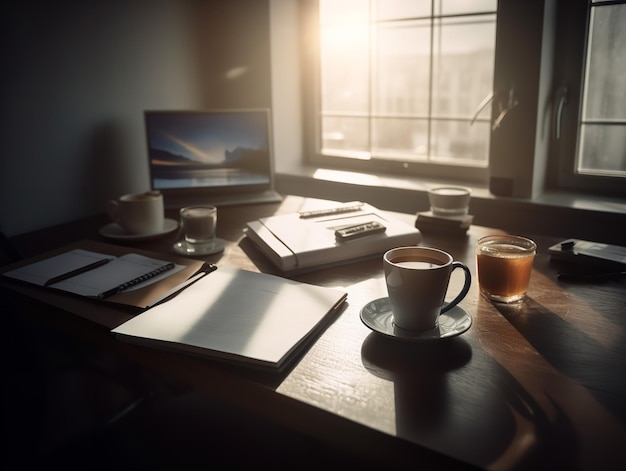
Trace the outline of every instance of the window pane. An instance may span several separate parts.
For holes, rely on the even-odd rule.
[[[592,6],[586,68],[586,76],[583,99],[583,112],[580,136],[580,142],[576,170],[581,174],[626,176],[626,86],[626,31],[623,27],[626,22],[626,4]]]
[[[578,168],[579,172],[585,173],[608,174],[626,176],[626,125],[583,125],[581,130],[582,134],[580,159]]]
[[[380,113],[427,116],[429,104],[430,66],[430,22],[412,22],[399,27],[382,27],[378,29],[375,53],[377,57],[375,62],[374,101],[374,113]]]
[[[601,119],[606,120],[615,119],[626,120],[626,27],[626,5],[615,5],[599,6],[592,9],[592,18],[586,90],[584,120]]]
[[[410,1],[402,0],[379,0],[376,2],[377,12],[376,18],[380,20],[407,18],[416,18],[431,17],[431,0],[414,0]]]
[[[369,108],[369,54],[366,46],[369,41],[369,32],[366,2],[346,0],[320,1],[321,43],[321,88],[323,112],[341,111],[346,112],[367,112]]]
[[[477,107],[492,90],[495,47],[496,0],[457,1],[447,0],[320,0],[321,52],[321,109],[322,135],[320,141],[323,154],[330,156],[389,159],[404,161],[431,161],[487,167],[491,107],[485,108],[474,125],[469,124]],[[432,17],[432,7],[448,13],[461,13],[458,17]]]
[[[496,12],[497,6],[497,0],[475,0],[471,1],[465,0],[439,0],[435,2],[437,6],[436,8],[436,12],[444,15],[461,14],[480,12]]]
[[[373,119],[373,154],[381,158],[401,158],[404,160],[413,160],[417,159],[424,160],[427,156],[428,124],[427,120],[409,119]]]
[[[433,85],[433,115],[441,117],[464,117],[470,120],[478,106],[493,88],[494,59],[495,49],[495,15],[491,16],[440,21],[435,28],[434,68]],[[491,107],[486,107],[480,117],[490,119]]]
[[[409,18],[422,18],[431,16],[431,0],[378,0],[376,3],[377,12],[376,19],[383,20]],[[497,8],[497,0],[436,0],[434,3],[435,8],[434,15],[450,15],[469,14],[479,12],[496,12]]]
[[[470,126],[469,121],[456,121],[434,121],[432,127],[431,151],[433,155],[433,160],[441,162],[460,161],[465,161],[468,163],[481,163],[486,161],[489,149],[490,123],[486,122],[477,122]]]
[[[369,119],[365,118],[343,117],[324,117],[322,120],[322,141],[323,152],[326,153],[333,150],[362,152],[364,151],[369,152]],[[355,157],[359,155],[355,154]]]

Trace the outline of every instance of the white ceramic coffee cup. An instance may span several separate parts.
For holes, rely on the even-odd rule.
[[[428,190],[428,196],[431,210],[435,216],[455,216],[464,215],[468,213],[470,198],[471,194],[469,189],[461,187],[438,187]]]
[[[130,194],[123,195],[118,200],[111,200],[107,203],[106,208],[107,212],[111,219],[120,225],[127,234],[134,235],[143,235],[156,234],[164,230],[164,206],[162,194],[156,190],[144,193]]]
[[[439,315],[447,311],[458,304],[466,296],[471,284],[471,273],[467,266],[461,262],[453,260],[452,256],[446,252],[433,248],[411,246],[392,249],[386,252],[383,257],[384,274],[393,315],[394,323],[400,328],[412,330],[428,330],[436,327]],[[452,271],[458,268],[463,269],[465,276],[464,285],[460,292],[451,302],[444,304]]]

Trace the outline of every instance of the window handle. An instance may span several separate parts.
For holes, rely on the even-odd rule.
[[[492,92],[480,103],[469,125],[473,125],[481,111],[492,101],[498,97],[498,102],[499,114],[493,122],[492,125],[492,130],[495,131],[499,126],[508,113],[510,111],[518,105],[518,101],[515,97],[515,92],[514,87],[511,87],[507,94],[500,92],[501,93]]]
[[[494,99],[495,95],[496,94],[492,91],[482,100],[477,109],[469,125],[473,125],[479,115],[488,104]]]
[[[566,85],[562,85],[557,88],[555,99],[556,105],[556,110],[554,116],[554,122],[555,134],[556,140],[560,140],[561,130],[561,121],[563,108],[567,101],[567,95],[568,89]]]
[[[509,90],[507,96],[505,100],[501,99],[499,101],[499,107],[500,113],[494,121],[492,127],[492,131],[495,131],[500,125],[508,113],[514,108],[518,105],[518,101],[515,96],[515,90],[513,86]]]

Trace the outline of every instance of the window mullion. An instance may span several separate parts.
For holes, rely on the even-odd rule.
[[[427,157],[429,161],[432,159],[432,121],[433,99],[434,65],[434,28],[435,30],[434,18],[435,4],[436,0],[431,0],[430,31],[430,44],[429,73],[429,87],[428,85],[429,94],[427,120]]]
[[[372,156],[373,128],[373,123],[374,81],[375,65],[377,61],[375,56],[376,52],[376,37],[374,8],[375,0],[369,0],[368,11],[369,16],[368,19],[369,24],[368,33],[368,47],[369,51],[368,58],[369,62],[368,67],[368,100],[367,133],[367,150],[370,157]]]

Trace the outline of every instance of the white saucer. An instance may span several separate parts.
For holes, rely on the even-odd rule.
[[[163,236],[172,232],[178,228],[178,223],[176,220],[165,218],[163,230],[155,233],[134,235],[126,233],[122,227],[117,223],[111,223],[101,228],[99,232],[102,236],[119,240],[146,240]]]
[[[225,245],[225,241],[216,237],[215,243],[211,249],[200,251],[195,247],[183,240],[177,242],[172,246],[172,250],[176,253],[181,255],[190,256],[199,256],[210,255],[218,253],[224,251]]]
[[[392,338],[411,341],[430,340],[442,339],[457,336],[467,331],[472,326],[472,316],[458,305],[439,316],[438,326],[432,329],[425,331],[414,331],[400,328],[394,324],[391,307],[388,297],[383,297],[375,300],[368,303],[362,308],[360,316],[363,323],[372,330]]]

